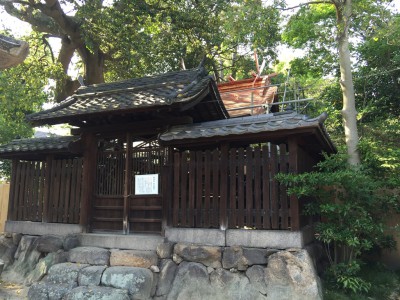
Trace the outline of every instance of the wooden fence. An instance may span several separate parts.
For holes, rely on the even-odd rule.
[[[289,173],[289,163],[287,145],[277,145],[267,144],[263,146],[241,148],[226,148],[210,150],[188,151],[174,154],[173,171],[173,201],[170,216],[170,224],[175,227],[216,228],[284,229],[291,229],[292,217],[299,217],[292,215],[290,202],[284,186],[279,184],[273,177],[280,172]]]
[[[74,224],[79,222],[79,214],[82,189],[82,158],[76,158],[74,159],[69,159],[41,161],[14,161],[10,194],[9,211],[9,220],[22,221],[65,223]]]

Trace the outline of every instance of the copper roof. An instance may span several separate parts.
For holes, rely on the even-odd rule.
[[[122,81],[81,87],[74,94],[51,109],[36,113],[27,116],[27,120],[36,125],[41,124],[49,124],[62,123],[69,120],[68,118],[84,117],[90,115],[101,113],[116,113],[120,112],[127,113],[154,107],[160,108],[170,106],[176,104],[188,104],[201,100],[204,93],[208,93],[213,82],[203,67],[194,69],[167,73],[160,75]],[[217,106],[216,113],[223,117],[227,114],[221,101]]]
[[[274,73],[266,76],[251,78],[223,83],[218,84],[218,89],[222,100],[230,116],[233,117],[253,115],[264,114],[266,110],[265,106],[273,103],[277,94],[278,88],[277,86],[271,86],[271,78],[277,75]]]

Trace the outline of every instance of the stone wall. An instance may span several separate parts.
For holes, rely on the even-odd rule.
[[[3,280],[23,283],[29,286],[28,298],[33,300],[38,299],[157,299],[305,299],[323,299],[319,279],[307,250],[296,248],[288,249],[252,248],[240,246],[215,246],[166,241],[160,244],[153,251],[116,249],[108,249],[97,247],[80,246],[78,237],[73,235],[67,236],[23,236],[19,234],[8,234],[0,237],[0,257],[5,263],[5,270],[2,275]]]

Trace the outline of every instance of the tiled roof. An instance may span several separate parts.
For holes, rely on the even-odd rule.
[[[166,142],[177,140],[217,137],[232,135],[241,135],[245,134],[266,132],[298,128],[317,127],[321,126],[327,117],[326,113],[321,114],[318,118],[309,118],[308,116],[289,111],[291,112],[284,112],[228,119],[188,125],[176,126],[172,127],[160,136],[160,140]]]
[[[16,40],[10,37],[5,36],[0,33],[0,70],[11,67],[20,63],[25,59],[29,51],[29,47],[27,43],[23,41]]]
[[[27,120],[33,123],[46,123],[46,120],[52,120],[61,118],[87,115],[95,113],[114,112],[120,110],[126,110],[131,111],[148,107],[163,106],[167,106],[175,103],[188,102],[207,89],[211,80],[203,66],[195,69],[173,72],[168,73],[156,76],[151,76],[117,82],[93,85],[79,88],[76,93],[60,103],[56,106],[48,110],[33,114],[27,116]]]
[[[0,156],[10,153],[23,152],[30,152],[46,150],[67,150],[70,143],[79,139],[79,137],[73,136],[58,136],[56,137],[36,138],[16,139],[7,144],[0,146]]]

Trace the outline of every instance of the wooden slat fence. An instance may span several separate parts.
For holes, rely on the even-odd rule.
[[[10,194],[9,213],[8,220],[23,221],[44,222],[63,223],[74,224],[79,222],[79,215],[82,187],[82,158],[72,159],[52,160],[50,162],[38,161],[14,161],[13,166],[12,182]]]
[[[289,169],[287,148],[285,144],[280,145],[267,144],[260,146],[240,148],[205,150],[178,152],[174,153],[173,188],[173,194],[172,207],[170,211],[170,224],[175,227],[214,228],[241,228],[264,229],[278,229],[285,230],[291,228],[290,202],[285,187],[280,185],[274,178],[275,174],[282,172],[287,173]]]

